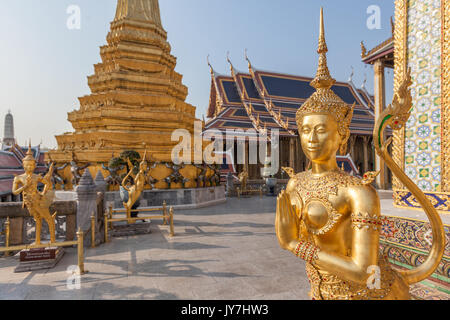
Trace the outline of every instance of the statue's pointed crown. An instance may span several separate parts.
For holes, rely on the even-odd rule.
[[[33,153],[31,149],[31,140],[29,143],[29,147],[25,157],[23,158],[22,162],[29,161],[36,161],[33,155]]]
[[[326,54],[328,50],[325,38],[325,33],[323,13],[323,8],[321,8],[320,15],[320,30],[318,50],[319,58],[317,73],[315,77],[311,82],[310,85],[316,89],[316,92],[312,94],[310,98],[301,106],[297,112],[296,119],[299,128],[300,128],[303,117],[309,114],[327,114],[334,117],[338,124],[340,134],[347,135],[348,130],[353,114],[353,107],[351,107],[347,104],[338,96],[334,93],[331,87],[335,84],[336,80],[331,77],[328,67]]]

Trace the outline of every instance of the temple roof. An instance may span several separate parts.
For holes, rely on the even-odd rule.
[[[211,83],[210,102],[207,114],[209,120],[206,124],[205,129],[254,129],[258,132],[262,132],[266,129],[280,129],[280,135],[293,136],[297,134],[297,127],[295,119],[297,111],[301,106],[316,90],[309,84],[314,78],[259,70],[254,68],[249,61],[249,73],[237,71],[229,60],[231,68],[231,75],[225,75],[215,72],[211,66]],[[354,116],[350,127],[352,134],[368,135],[372,134],[374,124],[373,97],[364,88],[358,89],[350,82],[336,82],[332,89],[342,100],[349,104],[355,104]]]
[[[361,51],[362,49],[361,55],[362,61],[367,64],[373,64],[376,60],[381,59],[383,60],[385,66],[390,68],[394,68],[394,37],[389,38],[372,49],[368,51],[365,47],[363,42],[361,42]]]

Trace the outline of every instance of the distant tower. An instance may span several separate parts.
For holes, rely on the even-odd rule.
[[[4,131],[3,142],[3,147],[7,146],[11,146],[15,143],[14,132],[14,126],[13,117],[10,110],[9,110],[7,115],[5,117]]]

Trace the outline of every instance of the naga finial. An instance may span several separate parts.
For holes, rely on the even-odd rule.
[[[361,57],[364,58],[367,54],[367,50],[365,46],[363,41],[362,40],[360,44],[361,46]]]
[[[210,68],[211,75],[214,75],[214,70],[210,62],[209,57],[210,56],[208,53],[207,58],[207,63]]]

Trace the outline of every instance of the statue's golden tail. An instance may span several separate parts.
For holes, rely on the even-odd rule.
[[[391,138],[384,142],[384,131],[388,125],[395,130],[403,128],[410,115],[412,104],[412,99],[409,87],[411,84],[410,70],[408,70],[406,76],[399,89],[395,94],[392,104],[387,107],[380,115],[376,121],[373,135],[374,143],[377,153],[385,162],[392,172],[405,186],[415,197],[420,204],[427,215],[431,225],[433,238],[432,246],[429,255],[426,259],[423,264],[411,270],[397,270],[408,284],[420,282],[430,276],[437,268],[444,254],[445,242],[445,234],[442,221],[437,211],[421,190],[403,171],[392,159],[387,149],[393,138]]]

